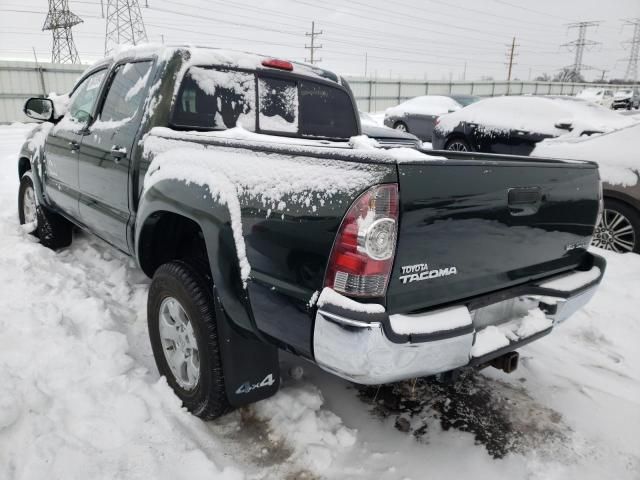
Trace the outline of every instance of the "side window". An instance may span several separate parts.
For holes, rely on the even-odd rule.
[[[105,76],[107,70],[100,70],[87,77],[76,89],[72,95],[69,108],[69,114],[72,119],[80,122],[84,122],[88,121],[95,105],[98,95],[100,91],[100,87]]]
[[[259,102],[259,129],[267,131],[293,133],[298,133],[298,92],[297,83],[293,81],[270,78],[260,78],[258,82]]]
[[[176,126],[215,130],[221,130],[234,127],[237,125],[251,131],[255,130],[255,74],[232,70],[227,70],[199,67],[191,67],[186,74],[182,82],[174,110],[172,122]]]
[[[151,70],[151,61],[142,61],[118,66],[112,78],[111,83],[100,114],[100,120],[125,123],[134,118],[144,99],[144,92]]]
[[[310,81],[302,81],[300,88],[300,113],[301,135],[335,138],[348,138],[358,134],[357,124],[354,107],[348,94],[343,90]]]

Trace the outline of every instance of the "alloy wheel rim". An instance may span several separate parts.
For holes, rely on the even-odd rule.
[[[36,204],[35,193],[32,185],[25,188],[23,195],[23,215],[25,224],[30,224],[35,223],[37,219]]]
[[[404,132],[408,131],[407,130],[406,126],[404,124],[400,123],[401,124],[396,125],[395,129]]]
[[[159,325],[160,338],[165,359],[178,385],[185,390],[193,390],[197,385],[200,375],[200,361],[198,348],[193,326],[185,310],[178,300],[172,297],[167,297],[160,304]]]
[[[468,151],[467,146],[460,142],[453,142],[449,145],[448,150],[453,151],[460,151],[464,152]]]
[[[594,246],[621,253],[630,252],[634,250],[636,239],[636,234],[632,224],[627,217],[615,210],[605,209],[603,212],[602,217],[594,233],[593,242]]]

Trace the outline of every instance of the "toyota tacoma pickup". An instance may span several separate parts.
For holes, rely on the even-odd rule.
[[[137,47],[100,61],[83,74],[68,96],[28,99],[24,113],[43,122],[27,139],[18,158],[20,223],[46,247],[57,249],[70,245],[74,226],[92,233],[133,258],[151,281],[148,296],[148,330],[157,368],[192,414],[208,419],[276,393],[280,380],[278,352],[283,349],[357,384],[379,384],[491,365],[508,372],[517,367],[517,348],[546,334],[589,300],[604,274],[605,260],[587,251],[599,213],[601,198],[598,169],[594,163],[456,152],[424,152],[408,148],[385,149],[362,134],[357,107],[346,80],[333,73],[313,66],[255,55],[197,47]]]

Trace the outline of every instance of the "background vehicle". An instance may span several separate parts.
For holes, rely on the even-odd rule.
[[[362,132],[365,135],[376,140],[383,147],[387,148],[398,147],[421,148],[422,142],[413,134],[379,125],[367,112],[359,112],[361,124]]]
[[[341,77],[313,66],[229,51],[188,47],[128,49],[87,69],[71,93],[68,112],[55,124],[48,122],[35,129],[23,147],[18,161],[20,222],[46,246],[57,248],[70,244],[72,224],[91,232],[131,256],[152,280],[148,298],[148,327],[156,364],[186,408],[204,419],[273,395],[279,386],[278,349],[286,350],[342,377],[361,384],[378,384],[490,364],[510,373],[518,364],[515,349],[546,334],[590,299],[604,273],[605,260],[586,251],[599,210],[598,167],[592,163],[450,153],[450,159],[405,149],[354,148],[350,139],[361,134],[355,100]],[[34,119],[53,120],[56,112],[51,100],[29,99],[24,110]]]
[[[577,94],[576,98],[582,99],[602,106],[609,109],[612,105],[614,96],[613,90],[608,89],[596,88],[586,88]]]
[[[415,134],[419,138],[423,141],[431,141],[433,130],[437,117],[443,114],[456,111],[479,100],[479,97],[467,95],[427,95],[413,98],[402,103],[385,111],[384,124],[389,127]]]
[[[563,135],[578,136],[609,131],[634,124],[637,120],[623,116],[601,106],[579,99],[563,96],[507,96],[484,99],[457,112],[441,116],[434,131],[433,140],[433,149],[439,149],[523,155],[529,155],[537,143],[545,139]]]
[[[633,108],[638,109],[640,108],[640,92],[636,89],[627,89],[623,90],[620,90],[615,93],[614,98],[612,104],[612,109],[629,109]]]
[[[596,161],[599,165],[600,175],[603,181],[604,203],[603,215],[594,235],[593,244],[599,247],[623,253],[632,251],[640,254],[640,159],[639,155],[640,137],[640,123],[633,126],[600,135],[589,137],[547,140],[537,145],[532,155],[537,156]]]

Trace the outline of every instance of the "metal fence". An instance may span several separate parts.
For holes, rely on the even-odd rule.
[[[360,109],[369,112],[380,111],[413,97],[423,95],[467,94],[481,96],[516,95],[524,94],[539,95],[574,95],[585,88],[599,87],[614,90],[631,87],[623,85],[548,82],[462,81],[444,82],[372,79],[359,77],[348,78]],[[27,98],[55,92],[60,94],[69,91],[80,74],[85,70],[86,66],[75,65],[9,61],[0,61],[0,124],[5,123],[28,121],[22,112],[23,105]]]
[[[370,112],[380,111],[414,97],[422,95],[437,95],[464,94],[485,97],[507,95],[574,95],[586,88],[604,88],[615,91],[626,88],[633,88],[633,86],[625,85],[524,81],[511,82],[501,81],[456,81],[450,82],[393,80],[371,79],[351,76],[348,80],[357,101],[360,110]]]
[[[29,121],[22,111],[25,100],[30,97],[45,95],[51,92],[64,93],[69,91],[80,74],[85,70],[86,66],[80,65],[57,64],[13,61],[0,61],[0,124],[5,123]]]

